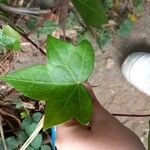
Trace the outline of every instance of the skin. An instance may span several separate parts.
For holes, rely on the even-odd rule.
[[[86,83],[86,87],[89,91],[90,94],[93,99],[93,112],[89,126],[84,126],[80,125],[77,121],[73,120],[70,121],[64,124],[58,126],[57,131],[57,136],[56,145],[58,150],[146,150],[143,145],[139,138],[130,130],[127,128],[122,124],[106,110],[102,107],[96,98],[94,94],[90,85]]]

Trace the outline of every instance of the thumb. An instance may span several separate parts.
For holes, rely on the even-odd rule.
[[[84,85],[88,91],[92,99],[93,107],[93,113],[91,118],[91,122],[89,123],[91,123],[91,127],[94,128],[95,128],[99,127],[100,123],[102,122],[107,118],[111,116],[109,112],[102,107],[102,106],[97,99],[95,95],[91,85],[89,85],[91,84],[87,82],[85,83],[84,84]]]

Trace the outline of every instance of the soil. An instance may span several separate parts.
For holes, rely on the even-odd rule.
[[[95,68],[94,72],[90,80],[90,83],[95,86],[94,91],[100,102],[106,109],[112,113],[116,113],[139,114],[150,114],[150,97],[141,92],[128,83],[123,76],[121,70],[121,65],[126,56],[133,52],[137,51],[141,51],[150,52],[150,16],[145,16],[139,20],[136,24],[133,32],[127,37],[123,39],[119,39],[112,43],[106,46],[103,50],[106,53],[102,53],[99,49],[95,51],[96,55],[96,59]],[[118,117],[119,120],[126,126],[133,130],[141,139],[144,143],[147,148],[147,138],[150,118],[140,118]]]
[[[150,15],[146,15],[137,22],[133,31],[129,36],[122,39],[116,39],[112,42],[106,45],[103,49],[104,53],[99,49],[95,47],[95,54],[96,58],[95,67],[94,71],[90,79],[90,83],[95,86],[94,89],[96,95],[102,105],[108,110],[112,113],[116,113],[139,114],[150,114],[150,97],[141,92],[135,88],[126,81],[122,75],[121,69],[121,65],[126,56],[131,53],[135,51],[150,51]],[[124,125],[128,127],[132,130],[139,136],[147,147],[147,142],[148,126],[150,118],[118,117],[118,118]],[[29,48],[20,54],[20,57],[16,60],[15,64],[14,69],[23,68],[32,64],[43,63],[43,58],[37,50]]]

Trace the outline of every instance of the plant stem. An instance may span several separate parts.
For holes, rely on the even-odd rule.
[[[142,114],[144,115],[140,114],[142,115],[134,114],[118,114],[112,113],[113,116],[126,117],[150,117],[150,114],[144,114],[146,115]]]
[[[48,14],[49,10],[41,10],[38,8],[33,8],[19,7],[8,6],[4,4],[1,4],[0,2],[0,9],[7,12],[16,14],[25,15],[35,15]]]
[[[20,29],[13,24],[13,23],[3,16],[0,16],[0,20],[1,19],[5,22],[6,22],[15,30],[25,39],[29,42],[36,48],[45,56],[46,56],[46,54],[42,48],[35,43],[30,39],[28,38],[26,34],[23,30],[22,28],[20,31]]]
[[[52,13],[54,13],[64,0],[60,0],[60,2],[56,4],[55,8],[53,10],[49,10],[49,11],[46,15],[45,13],[44,19],[40,22],[39,23],[36,27],[27,34],[27,36],[29,36],[35,32],[37,29],[38,31],[38,28],[42,26],[45,21],[49,18],[49,15],[50,17]]]

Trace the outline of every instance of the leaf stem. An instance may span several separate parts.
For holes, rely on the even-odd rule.
[[[140,114],[142,115],[134,114],[122,114],[112,113],[113,116],[126,117],[150,117],[150,114]]]
[[[42,26],[45,21],[49,18],[49,16],[53,15],[51,14],[55,12],[64,0],[60,0],[57,4],[56,2],[56,5],[54,9],[53,10],[49,10],[49,11],[46,15],[45,13],[44,19],[40,22],[39,23],[36,27],[27,34],[27,36],[29,36],[37,30],[38,30],[38,28]]]

